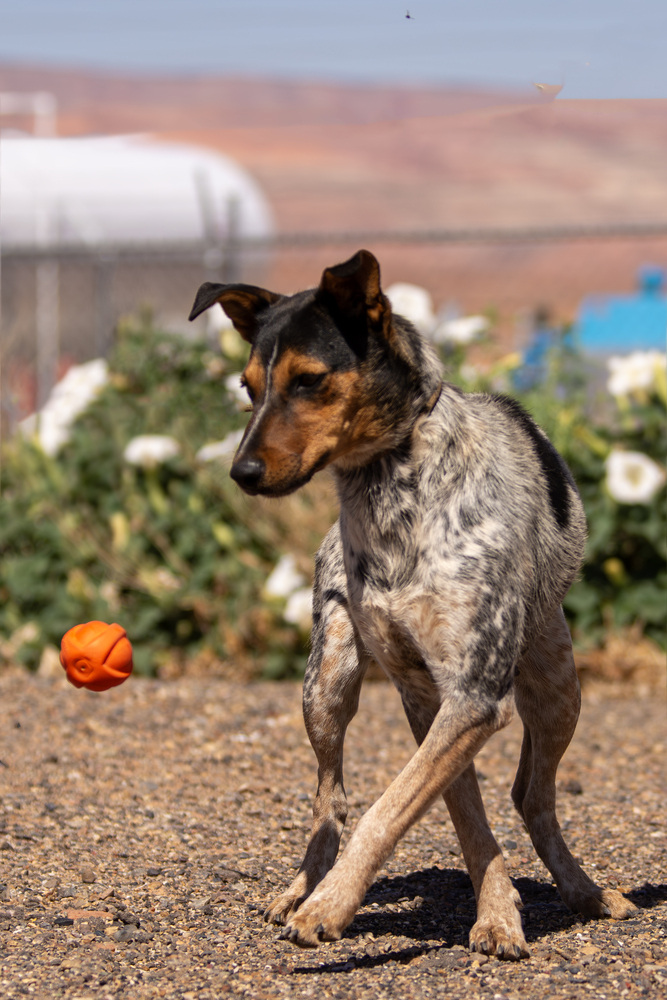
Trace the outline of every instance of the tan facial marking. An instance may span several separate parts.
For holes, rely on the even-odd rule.
[[[253,353],[244,371],[243,376],[246,382],[251,396],[254,400],[258,400],[263,395],[266,385],[266,369],[259,359],[257,354]]]
[[[304,374],[320,375],[328,371],[327,365],[320,360],[289,347],[280,356],[273,366],[271,371],[272,387],[280,396],[286,396],[295,377]]]
[[[361,376],[355,371],[329,374],[321,392],[310,398],[294,397],[268,416],[263,427],[262,440],[255,454],[264,461],[267,472],[267,484],[278,483],[287,477],[305,475],[316,466],[326,454],[330,462],[353,448],[358,435],[367,432],[369,424],[360,405]],[[279,384],[287,385],[294,376],[284,369],[272,379],[276,392]]]
[[[258,402],[262,399],[253,454],[265,464],[264,488],[279,490],[310,475],[314,469],[338,460],[360,448],[376,441],[387,432],[386,419],[365,389],[363,372],[356,369],[340,372],[331,372],[322,360],[289,347],[278,358],[268,372],[255,355],[251,357],[244,375]],[[321,385],[311,394],[294,392],[295,380],[301,375],[324,375]]]

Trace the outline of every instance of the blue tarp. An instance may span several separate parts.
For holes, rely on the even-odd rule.
[[[624,354],[636,350],[665,350],[667,335],[667,297],[661,293],[664,282],[664,272],[657,268],[646,268],[640,274],[640,290],[634,295],[600,295],[587,297],[580,306],[576,323],[576,335],[580,347],[586,351]]]

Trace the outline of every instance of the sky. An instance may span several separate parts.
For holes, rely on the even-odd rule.
[[[667,98],[667,0],[406,0],[368,0],[0,0],[0,63],[77,67],[113,72],[179,75],[242,75],[345,82],[526,88],[535,83],[563,84],[562,98]]]

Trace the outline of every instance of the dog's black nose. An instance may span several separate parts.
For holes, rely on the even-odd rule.
[[[261,459],[250,457],[246,457],[234,463],[231,468],[230,473],[231,478],[243,489],[249,491],[256,490],[260,480],[264,474],[265,470],[265,464]]]

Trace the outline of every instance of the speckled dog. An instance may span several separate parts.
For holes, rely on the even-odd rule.
[[[500,849],[488,826],[472,759],[491,735],[509,722],[515,703],[524,724],[523,746],[511,797],[568,907],[589,917],[627,917],[635,908],[617,891],[599,888],[586,875],[563,842],[555,811],[555,774],[577,723],[580,693],[561,602],[578,569],[585,541],[585,518],[569,469],[521,406],[506,397],[468,394],[445,382],[436,355],[406,320],[394,315],[381,289],[377,259],[363,249],[347,262],[325,270],[318,288],[286,297],[251,286],[205,284],[198,293],[191,319],[218,301],[253,350],[243,376],[254,410],[230,473],[246,493],[277,497],[293,492],[327,464],[333,470],[340,499],[340,517],[323,542],[316,560],[313,636],[303,695],[305,725],[319,764],[312,834],[299,874],[267,910],[265,919],[284,926],[283,936],[303,947],[338,938],[353,918],[375,876],[404,833],[443,793],[476,892],[477,920],[470,933],[471,949],[512,959],[528,955],[519,912],[521,902],[508,877]],[[361,820],[337,864],[336,858],[347,811],[343,779],[343,746],[346,729],[357,708],[361,681],[371,659],[378,662],[397,687],[418,746],[415,756]]]

